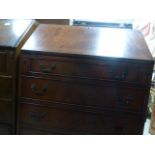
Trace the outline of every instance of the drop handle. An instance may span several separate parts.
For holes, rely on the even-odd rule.
[[[118,125],[120,124],[115,124],[113,127],[114,130],[116,134],[120,134],[118,133],[122,134],[127,128],[127,124]]]
[[[40,68],[41,72],[46,73],[52,73],[57,67],[57,65],[56,64],[52,64],[50,68],[46,68],[46,66],[44,64],[40,64]]]
[[[124,97],[117,97],[117,102],[119,105],[120,106],[127,106],[133,102],[134,98],[135,97],[128,95],[130,96]]]
[[[32,120],[36,121],[40,121],[44,119],[46,117],[47,113],[45,112],[39,113],[41,112],[29,112],[29,115]]]
[[[47,92],[48,88],[48,85],[46,83],[43,87],[42,90],[38,90],[38,89],[35,84],[32,84],[31,87],[32,92],[38,96],[42,96],[43,95]]]
[[[126,79],[128,75],[128,71],[126,70],[122,71],[119,75],[113,68],[110,72],[113,79],[118,80],[126,80]]]

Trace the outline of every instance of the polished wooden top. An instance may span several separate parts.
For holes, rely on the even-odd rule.
[[[50,25],[40,24],[36,30],[31,36],[26,43],[22,49],[24,51],[31,51],[36,52],[41,51],[51,53],[66,54],[88,56],[110,57],[114,57],[126,59],[147,60],[151,60],[152,62],[152,57],[147,46],[145,41],[142,35],[139,31],[133,30],[118,29],[108,28],[101,28],[72,26]]]
[[[31,26],[34,21],[32,20],[7,20],[1,19],[0,22],[0,46],[9,47],[16,47],[22,37],[26,32],[29,27]]]

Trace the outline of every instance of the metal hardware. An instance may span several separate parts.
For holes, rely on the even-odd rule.
[[[44,73],[51,73],[56,69],[57,65],[56,64],[52,64],[50,68],[51,69],[47,69],[44,64],[40,64],[40,70]]]
[[[129,95],[125,98],[121,97],[118,97],[117,102],[119,106],[126,106],[133,102],[133,98],[134,100],[133,96]]]
[[[30,112],[29,115],[30,116],[32,120],[36,121],[40,121],[45,118],[45,116],[48,114],[45,112],[41,112],[43,113],[37,112]]]
[[[36,95],[40,96],[44,95],[47,91],[48,89],[48,85],[47,84],[43,86],[43,89],[41,91],[37,90],[37,88],[35,84],[33,84],[31,85],[31,89]]]
[[[128,125],[125,119],[124,121],[120,122],[121,121],[117,121],[113,124],[112,125],[113,130],[114,128],[115,133],[120,134],[118,133],[122,134],[124,131],[125,133],[125,131],[128,127]]]
[[[122,125],[115,124],[115,126],[113,127],[115,134],[123,134],[123,131],[124,133],[126,129],[127,131],[127,124],[123,123]]]
[[[112,78],[116,80],[126,80],[126,79],[128,75],[128,71],[127,70],[123,71],[122,72],[121,74],[117,74],[115,70],[113,69],[109,72],[112,74]]]

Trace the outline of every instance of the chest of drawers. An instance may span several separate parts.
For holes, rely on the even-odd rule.
[[[19,79],[18,125],[18,134],[142,134],[146,112],[153,66],[153,60],[145,42],[140,32],[132,30],[111,29],[99,28],[92,28],[65,26],[48,25],[40,24],[36,30],[31,36],[21,50]]]
[[[17,97],[16,90],[17,92],[16,86],[16,82],[17,78],[16,73],[18,61],[18,56],[21,48],[23,44],[33,31],[35,29],[36,25],[34,21],[32,20],[0,20],[0,134],[15,134],[15,129],[16,123],[15,119],[16,103],[16,95]]]

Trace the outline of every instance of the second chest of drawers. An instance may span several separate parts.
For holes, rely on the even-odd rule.
[[[17,89],[17,85],[16,87],[17,81],[17,70],[18,58],[20,50],[21,47],[28,38],[35,28],[36,26],[35,22],[32,20],[0,20],[0,134],[15,134],[16,126],[16,119],[17,93],[16,95]]]

